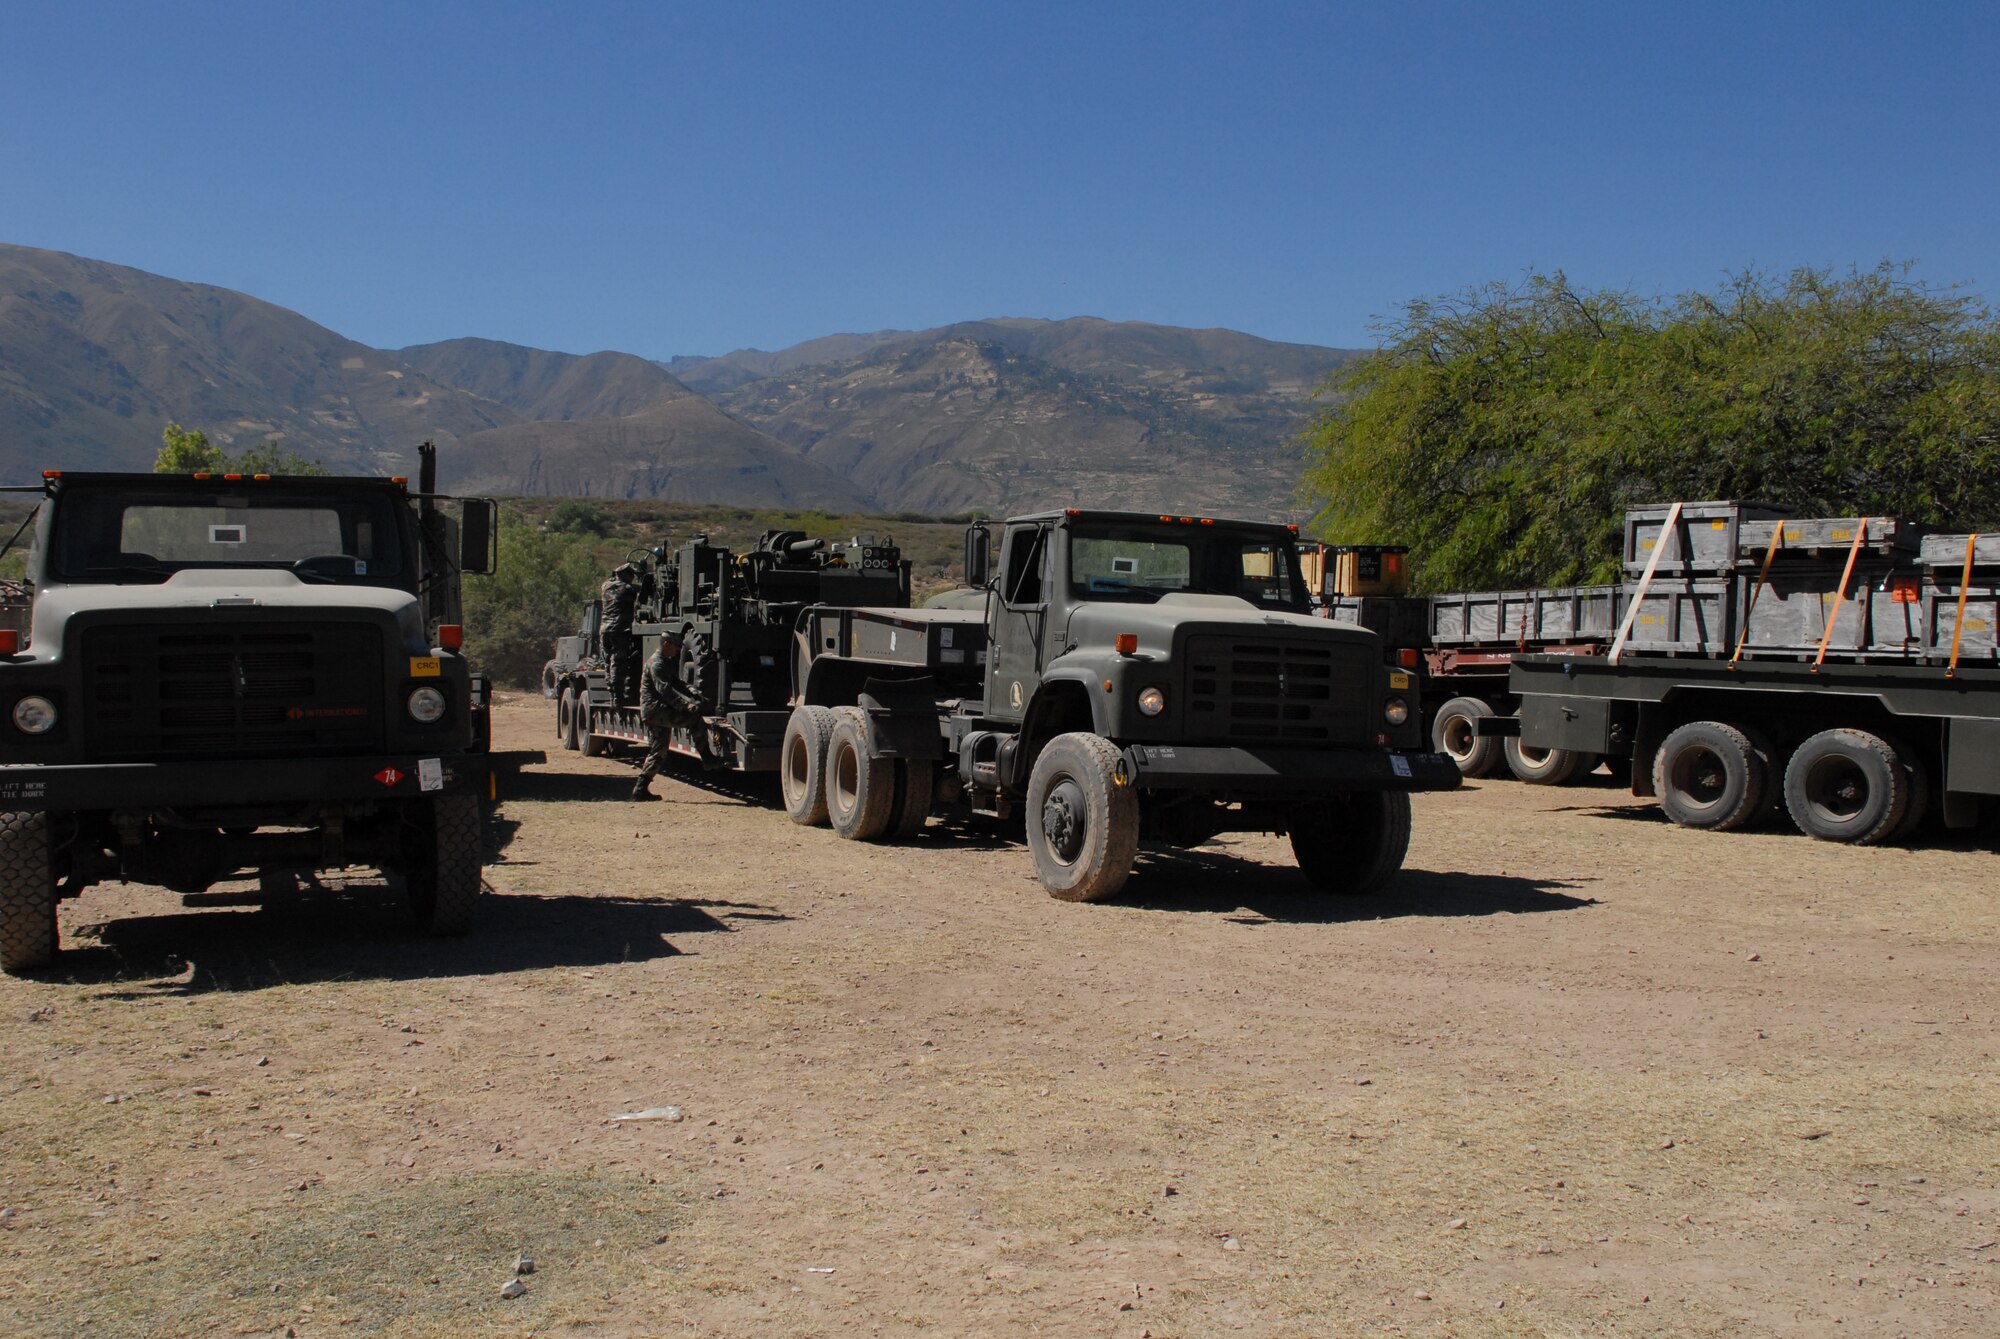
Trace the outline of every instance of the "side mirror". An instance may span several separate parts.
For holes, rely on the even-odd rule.
[[[991,535],[990,528],[985,523],[976,523],[968,527],[966,534],[965,563],[965,578],[967,585],[976,588],[984,588],[990,580],[990,553]]]
[[[495,569],[495,538],[497,526],[497,506],[492,499],[468,499],[464,501],[460,526],[460,571],[466,574],[489,574]]]

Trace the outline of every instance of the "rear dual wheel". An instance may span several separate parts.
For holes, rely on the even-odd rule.
[[[1876,844],[1904,834],[1920,820],[1928,803],[1928,780],[1921,760],[1899,743],[1864,730],[1841,728],[1821,732],[1806,740],[1793,755],[1784,774],[1785,805],[1802,832],[1817,839],[1863,845]]]
[[[1498,737],[1480,736],[1477,732],[1477,721],[1493,716],[1492,708],[1485,701],[1470,697],[1458,697],[1449,700],[1440,707],[1433,721],[1431,735],[1434,749],[1451,757],[1463,776],[1476,779],[1490,774],[1501,761],[1501,741]]]
[[[1765,810],[1773,771],[1770,747],[1751,729],[1725,722],[1699,721],[1681,725],[1667,736],[1654,758],[1653,785],[1664,813],[1679,826],[1709,830],[1734,830],[1754,822]]]

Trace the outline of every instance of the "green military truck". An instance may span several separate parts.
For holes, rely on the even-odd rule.
[[[1298,562],[1295,527],[1215,519],[1065,509],[970,529],[966,572],[976,597],[918,609],[808,607],[799,615],[792,652],[792,704],[778,763],[786,808],[793,820],[863,842],[912,834],[946,805],[1003,818],[1021,813],[1040,882],[1062,900],[1107,899],[1125,884],[1141,839],[1191,847],[1227,831],[1287,833],[1302,871],[1323,890],[1374,892],[1400,869],[1410,835],[1409,791],[1455,788],[1460,772],[1448,757],[1424,748],[1413,676],[1385,662],[1375,633],[1314,617]]]
[[[27,575],[34,597],[27,636],[0,628],[0,966],[10,973],[49,964],[57,946],[57,902],[113,878],[163,886],[194,898],[229,877],[367,864],[404,875],[416,926],[434,934],[468,929],[481,885],[480,801],[485,797],[486,683],[462,657],[458,576],[492,569],[495,507],[470,499],[448,509],[429,487],[436,457],[427,446],[419,488],[400,478],[277,477],[232,473],[179,475],[48,472],[41,497]]]

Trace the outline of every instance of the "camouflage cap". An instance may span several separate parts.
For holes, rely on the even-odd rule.
[[[636,576],[639,569],[633,564],[628,562],[620,565],[614,569],[614,575],[621,577]]]

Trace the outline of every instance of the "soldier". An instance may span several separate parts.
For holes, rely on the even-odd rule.
[[[629,562],[620,565],[603,584],[600,591],[600,638],[607,664],[611,690],[616,701],[622,705],[631,702],[639,649],[633,626],[635,609],[640,593],[637,568]]]
[[[658,647],[640,675],[640,714],[647,733],[648,750],[630,797],[637,802],[659,799],[650,790],[650,782],[661,771],[668,752],[672,731],[677,725],[688,729],[705,768],[712,769],[722,766],[711,750],[695,693],[681,680],[680,668],[684,632],[672,626],[662,632]]]

